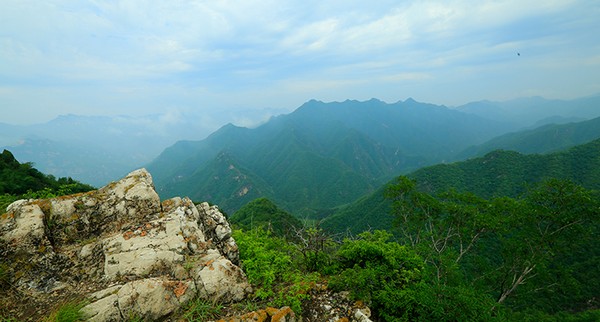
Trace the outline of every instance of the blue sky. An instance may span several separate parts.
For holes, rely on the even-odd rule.
[[[374,97],[391,103],[411,97],[421,101],[454,106],[481,99],[504,100],[526,96],[566,99],[600,93],[600,1],[336,1],[298,1],[272,0],[250,1],[139,0],[125,1],[45,0],[1,0],[0,9],[0,122],[22,124],[47,121],[60,114],[103,115],[140,115],[158,113],[173,115],[203,114],[207,123],[227,117],[244,126],[274,113],[289,112],[308,100],[339,101],[347,99],[367,100]]]

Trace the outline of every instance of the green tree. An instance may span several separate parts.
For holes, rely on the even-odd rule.
[[[335,267],[334,252],[338,245],[336,244],[331,235],[321,228],[318,223],[312,227],[294,227],[290,237],[291,242],[302,255],[302,264],[307,271],[312,272],[330,273]]]
[[[406,177],[399,177],[395,183],[389,186],[385,192],[385,196],[392,201],[392,212],[396,219],[396,225],[400,233],[401,242],[413,247],[434,270],[435,283],[446,284],[449,279],[456,278],[457,267],[464,258],[472,253],[474,245],[485,235],[494,230],[498,224],[494,217],[488,212],[488,202],[469,193],[459,193],[452,191],[441,194],[437,197],[418,191],[416,187],[416,182]]]
[[[504,302],[517,288],[538,275],[546,273],[560,256],[571,251],[574,240],[584,239],[592,232],[591,228],[597,223],[600,213],[598,200],[592,191],[587,190],[569,181],[550,179],[529,190],[522,200],[510,203],[510,207],[502,207],[505,219],[503,227],[496,232],[501,248],[495,260],[499,261],[494,273],[489,275],[495,281],[498,304]],[[537,288],[544,288],[550,286],[538,279],[535,284]]]
[[[345,239],[337,253],[340,263],[340,273],[331,277],[330,287],[337,290],[350,290],[353,297],[369,302],[376,314],[386,320],[392,320],[406,315],[412,301],[410,288],[421,280],[424,264],[422,259],[411,249],[390,240],[392,235],[384,231],[374,231],[361,233],[357,239]],[[405,304],[399,306],[400,302]]]
[[[507,301],[512,308],[524,302],[531,305],[539,300],[532,300],[533,294],[560,285],[580,290],[586,295],[579,299],[594,300],[584,278],[594,281],[598,280],[597,273],[576,275],[566,279],[560,277],[569,276],[574,267],[590,267],[597,262],[598,247],[593,238],[598,231],[598,220],[600,212],[599,198],[594,191],[587,190],[569,181],[553,179],[547,180],[529,189],[525,195],[516,199],[504,197],[487,200],[466,193],[446,192],[434,196],[418,191],[415,182],[405,177],[401,177],[386,190],[386,195],[393,203],[392,211],[397,220],[399,236],[402,242],[412,247],[425,261],[431,276],[432,289],[421,289],[420,295],[436,289],[452,288],[460,294],[469,294],[465,290],[470,287],[496,299],[496,304],[489,306],[493,311]],[[580,252],[574,257],[573,252],[581,248],[588,245],[590,259]],[[564,308],[571,307],[568,298],[577,298],[565,296],[559,306]]]

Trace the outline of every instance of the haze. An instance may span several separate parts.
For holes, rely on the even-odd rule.
[[[202,122],[215,128],[226,122],[248,125],[280,112],[289,112],[311,98],[327,101],[351,99],[364,100],[374,97],[390,102],[412,97],[420,101],[449,105],[458,105],[480,99],[503,100],[526,96],[566,99],[600,93],[600,1],[400,1],[208,1],[50,1],[4,0],[0,12],[0,122],[18,124],[44,122],[63,114],[94,115],[143,115],[159,113],[177,117],[186,114],[203,115]]]

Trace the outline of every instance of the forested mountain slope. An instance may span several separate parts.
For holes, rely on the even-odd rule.
[[[513,197],[520,195],[532,184],[547,178],[568,179],[589,189],[600,189],[600,140],[595,140],[589,143],[571,148],[565,151],[542,155],[524,155],[517,152],[499,150],[491,152],[483,157],[450,164],[443,164],[422,168],[407,176],[416,180],[419,190],[430,193],[436,193],[450,189],[469,192],[485,198],[506,196]],[[383,198],[385,186],[382,186],[375,192],[345,207],[340,208],[337,212],[323,221],[323,226],[328,229],[336,231],[343,231],[347,229],[357,232],[369,229],[388,229],[392,224],[392,218],[389,214],[391,203]]]
[[[491,151],[500,149],[511,150],[526,154],[537,153],[546,153],[561,150],[573,146],[586,143],[595,139],[600,138],[600,118],[595,118],[590,120],[563,124],[549,124],[533,129],[505,134],[490,140],[480,145],[471,147],[460,153],[456,158],[461,160],[477,156],[482,156]]]
[[[300,230],[303,226],[302,222],[292,215],[279,208],[272,202],[266,198],[258,198],[245,205],[233,214],[229,219],[233,224],[242,229],[249,231],[253,229],[261,228],[271,232],[278,236],[291,236],[295,230]]]
[[[147,167],[155,179],[157,189],[162,196],[186,195],[199,200],[207,200],[219,204],[229,213],[258,196],[268,197],[287,210],[300,215],[317,213],[319,209],[332,208],[349,202],[371,191],[397,174],[442,161],[471,145],[480,143],[508,130],[504,124],[459,112],[442,106],[420,103],[413,100],[389,104],[374,99],[366,102],[351,101],[328,103],[309,101],[292,113],[273,118],[267,123],[253,130],[228,124],[202,141],[182,141],[167,149]]]

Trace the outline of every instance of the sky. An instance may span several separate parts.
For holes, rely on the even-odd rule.
[[[175,117],[203,114],[202,123],[220,122],[225,119],[246,126],[275,114],[290,112],[308,100],[334,101],[380,99],[391,103],[411,97],[419,101],[454,106],[485,99],[502,101],[525,96],[565,99],[600,94],[600,1],[538,0],[478,1],[367,1],[209,0],[130,1],[70,0],[0,0],[0,123],[27,124],[44,122],[63,114],[92,115],[132,115],[163,114]]]

